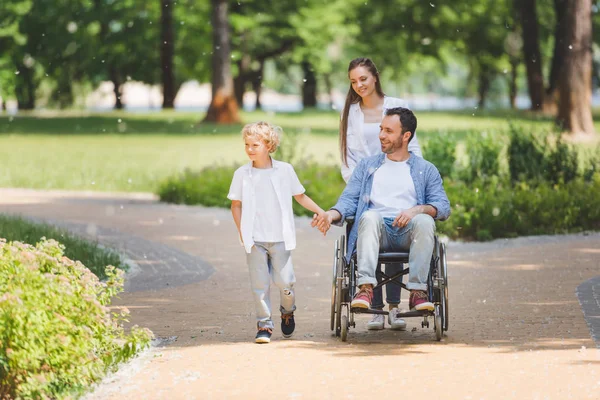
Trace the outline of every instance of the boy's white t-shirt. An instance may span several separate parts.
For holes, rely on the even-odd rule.
[[[253,240],[256,242],[283,242],[282,217],[281,209],[271,178],[274,172],[274,168],[264,169],[259,169],[252,167],[252,181],[254,186],[256,199],[256,215],[253,228]]]
[[[417,205],[416,191],[413,180],[410,174],[410,167],[407,161],[400,162],[392,161],[386,156],[383,164],[375,171],[371,191],[369,209],[378,211],[382,217],[397,217],[400,212],[413,207]]]
[[[251,161],[236,170],[233,177],[228,196],[230,200],[242,201],[241,233],[243,244],[247,253],[250,253],[255,241],[254,236],[257,219],[261,219],[259,224],[280,224],[286,250],[293,250],[296,245],[295,228],[291,197],[304,193],[305,189],[299,180],[292,166],[288,163],[272,160],[273,168],[269,169],[270,173],[269,179],[273,188],[273,193],[262,192],[256,185],[254,169]],[[276,222],[266,222],[259,214],[259,210],[264,204],[264,197],[269,197],[269,201],[274,200],[272,195],[275,195],[279,210],[280,219]],[[274,212],[266,208],[261,212]]]

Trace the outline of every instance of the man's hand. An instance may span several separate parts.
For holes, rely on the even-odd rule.
[[[331,224],[333,221],[333,216],[331,212],[332,211],[328,211],[313,215],[313,219],[311,223],[311,227],[315,227],[325,235],[330,228]]]
[[[392,225],[396,227],[401,228],[405,227],[415,216],[421,213],[419,206],[416,206],[411,208],[407,210],[402,211],[395,219]]]

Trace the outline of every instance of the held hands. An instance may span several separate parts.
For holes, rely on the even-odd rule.
[[[418,206],[417,206],[401,212],[394,220],[392,224],[392,226],[396,227],[401,228],[405,227],[417,214],[419,214]]]
[[[327,232],[330,228],[333,220],[333,216],[329,213],[324,211],[313,215],[313,219],[311,223],[311,227],[316,227],[325,236]]]

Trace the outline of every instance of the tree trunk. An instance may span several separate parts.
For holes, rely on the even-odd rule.
[[[302,67],[304,74],[304,83],[302,89],[303,107],[305,108],[316,107],[317,103],[317,96],[316,77],[312,68],[312,65],[307,61],[302,61]]]
[[[561,68],[564,62],[564,57],[569,45],[565,42],[566,30],[565,20],[566,4],[566,0],[554,0],[554,5],[556,20],[556,24],[554,32],[554,47],[549,77],[544,100],[544,112],[550,114],[556,114],[558,102],[559,92],[558,88],[560,76]]]
[[[235,98],[231,70],[231,56],[229,35],[228,12],[228,4],[227,0],[211,0],[212,6],[212,14],[211,18],[213,30],[213,49],[211,78],[212,86],[212,99],[204,121],[209,122],[224,123],[239,123],[240,119],[238,109],[238,104]]]
[[[594,127],[592,118],[591,107],[592,88],[591,84],[592,74],[592,13],[590,0],[567,0],[564,22],[566,26],[565,42],[569,44],[565,53],[564,62],[561,70],[559,88],[559,102],[557,124],[574,136],[594,134]]]
[[[262,106],[260,101],[260,97],[262,89],[262,85],[264,70],[264,59],[259,61],[260,64],[259,69],[252,80],[252,86],[256,96],[256,100],[255,107],[258,111]]]
[[[173,58],[174,56],[174,46],[173,15],[173,0],[161,0],[161,62],[162,76],[163,98],[163,103],[162,107],[165,109],[170,109],[174,108],[174,102],[176,93],[175,88],[175,79]]]
[[[115,109],[119,110],[123,109],[123,105],[121,97],[121,87],[122,83],[121,82],[120,75],[117,70],[115,66],[109,66],[110,79],[113,84],[113,90],[115,97]]]
[[[324,75],[324,80],[329,99],[330,108],[334,107],[333,92],[333,88],[331,80],[331,73],[330,75],[329,73]]]
[[[535,111],[539,111],[543,109],[544,99],[544,80],[542,70],[542,61],[539,47],[538,24],[536,6],[536,0],[516,0],[517,7],[519,7],[519,11],[523,36],[523,44],[524,58],[526,66],[529,95],[531,100],[531,110]]]
[[[519,63],[518,59],[513,58],[512,57],[510,61],[511,67],[509,82],[509,93],[510,109],[516,109],[516,100],[518,88],[517,86],[518,68]]]
[[[33,71],[21,63],[14,63],[19,73],[16,80],[15,96],[17,98],[18,110],[33,110],[35,107],[35,85],[33,79]]]
[[[236,100],[239,106],[243,107],[243,98],[247,88],[247,84],[251,73],[250,66],[251,68],[251,58],[249,54],[244,53],[241,58],[237,63],[238,69],[238,74],[236,78],[234,78],[234,91]]]
[[[487,97],[490,87],[490,73],[488,69],[484,67],[481,67],[479,75],[478,96],[478,109],[484,109],[486,103]]]

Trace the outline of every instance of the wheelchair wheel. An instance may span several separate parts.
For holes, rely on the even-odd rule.
[[[441,298],[441,304],[442,308],[441,313],[443,330],[448,332],[449,322],[448,292],[447,262],[446,257],[446,247],[444,243],[440,243],[440,268],[441,276],[440,276],[443,280],[443,288]]]
[[[348,312],[348,306],[344,306],[342,313],[345,314],[341,316],[341,339],[343,342],[347,341],[348,331],[349,327]]]
[[[339,273],[338,270],[340,268],[338,260],[339,260],[339,240],[336,240],[335,244],[334,253],[332,281],[331,307],[331,312],[330,329],[333,331],[335,327],[336,300],[336,295],[337,277]]]
[[[436,335],[436,340],[440,342],[443,336],[443,327],[441,309],[440,305],[436,305],[435,307],[434,316],[434,327]]]
[[[335,292],[334,296],[335,302],[334,310],[335,316],[335,336],[340,336],[342,324],[341,317],[341,311],[343,299],[343,280],[341,279],[344,275],[344,260],[345,244],[346,240],[345,235],[342,235],[338,241],[336,246],[337,250],[336,263],[337,263],[335,283],[334,284]]]

